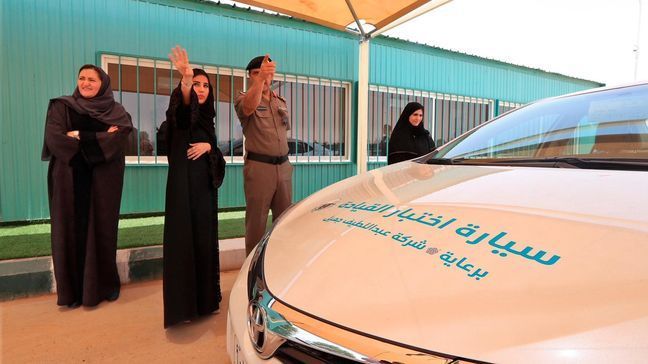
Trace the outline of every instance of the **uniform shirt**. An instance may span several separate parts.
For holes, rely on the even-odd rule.
[[[285,100],[271,91],[271,97],[269,102],[262,99],[254,112],[249,116],[244,116],[243,112],[242,103],[245,93],[241,92],[235,99],[235,109],[242,126],[243,132],[246,138],[245,145],[246,150],[256,153],[271,156],[282,156],[288,154],[288,145],[286,136],[287,130],[290,130],[289,117]]]

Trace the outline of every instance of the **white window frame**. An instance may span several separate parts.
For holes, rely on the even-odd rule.
[[[169,61],[142,59],[138,57],[122,56],[107,54],[101,54],[101,67],[108,73],[108,65],[111,64],[148,67],[160,69],[170,69],[171,65]],[[127,165],[147,165],[168,164],[167,156],[159,156],[155,155],[153,156],[126,156],[125,159]],[[113,86],[117,85],[119,81],[117,80],[113,80]]]
[[[127,56],[120,56],[108,54],[101,54],[101,64],[103,69],[107,71],[109,63],[135,66],[139,66],[170,70],[172,66],[170,61],[158,60],[153,60],[144,58]],[[168,165],[168,161],[167,156],[126,156],[126,165]],[[211,66],[196,64],[189,65],[194,68],[203,68],[206,72],[218,75],[222,75],[242,77],[245,83],[245,71],[228,67]],[[233,163],[243,163],[243,156],[228,157]]]
[[[343,113],[345,118],[344,133],[344,153],[340,156],[289,156],[290,162],[294,164],[325,163],[350,163],[350,144],[351,140],[350,136],[351,124],[351,94],[352,90],[350,82],[323,78],[275,73],[274,81],[300,83],[310,85],[340,87],[345,90],[345,106]],[[244,82],[244,89],[247,90],[247,82]],[[294,120],[291,114],[291,124],[293,119]],[[244,144],[244,154],[245,152],[245,142]],[[298,141],[307,142],[303,140]]]
[[[494,110],[495,100],[486,98],[473,97],[442,93],[438,93],[431,91],[409,89],[387,86],[373,85],[369,85],[369,91],[400,95],[420,97],[432,99],[430,114],[428,115],[433,115],[431,122],[430,131],[434,138],[435,136],[437,123],[436,116],[436,100],[445,101],[468,102],[471,103],[489,105],[488,120],[491,120],[494,116]],[[368,156],[368,162],[376,163],[377,162],[387,162],[387,156]]]
[[[499,107],[504,107],[511,108],[513,109],[518,108],[524,105],[523,103],[512,102],[508,101],[501,101],[500,99],[499,103]],[[504,113],[499,113],[499,115],[502,115]],[[493,113],[494,115],[494,111],[493,109]]]
[[[312,85],[340,87],[345,90],[345,107],[342,113],[345,119],[344,132],[344,146],[343,155],[339,156],[289,156],[290,162],[299,164],[318,163],[350,163],[351,121],[351,109],[352,91],[351,82],[334,80],[332,79],[284,74],[275,74],[274,80]],[[149,67],[159,69],[168,69],[172,67],[171,62],[162,60],[156,60],[132,56],[121,56],[106,53],[101,55],[101,66],[104,70],[108,70],[108,64],[117,64]],[[213,74],[239,77],[243,77],[243,91],[247,90],[247,73],[244,69],[196,64],[190,64],[194,68],[202,68],[207,72]],[[168,165],[168,160],[166,156],[126,156],[126,165]],[[226,156],[227,161],[234,164],[244,164],[244,156]],[[245,155],[245,136],[243,136],[243,152]]]

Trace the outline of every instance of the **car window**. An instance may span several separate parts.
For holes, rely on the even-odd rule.
[[[435,158],[540,158],[574,156],[579,157],[644,159],[648,158],[648,85],[641,85],[578,95],[538,102],[511,112],[454,141],[434,155]]]
[[[288,140],[289,154],[291,155],[300,154],[304,154],[312,151],[313,149],[309,144],[301,141]]]
[[[243,145],[242,143],[237,145],[233,148],[233,154],[237,156],[242,155],[243,153]]]
[[[312,151],[312,147],[306,143],[302,142],[301,142],[297,145],[299,145],[299,153],[307,153]]]

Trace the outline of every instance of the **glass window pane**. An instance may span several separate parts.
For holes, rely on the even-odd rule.
[[[132,116],[135,130],[130,136],[127,155],[131,156],[147,157],[165,154],[164,150],[158,150],[158,128],[165,119],[171,91],[176,87],[181,78],[177,70],[171,70],[168,62],[123,57],[107,56],[107,72],[111,76],[115,96]],[[338,161],[345,155],[346,110],[347,88],[328,81],[311,79],[307,82],[291,80],[275,82],[272,89],[285,98],[291,115],[291,129],[288,134],[288,140],[291,145],[291,155],[307,155],[313,157],[324,157],[339,156]],[[244,149],[242,128],[233,107],[234,98],[243,90],[244,79],[231,69],[205,67],[214,89],[216,116],[214,121],[218,145],[225,156],[242,156]],[[145,159],[150,162],[154,159]]]

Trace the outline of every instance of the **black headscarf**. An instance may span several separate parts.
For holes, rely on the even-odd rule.
[[[110,77],[99,67],[92,65],[85,65],[80,68],[79,73],[84,69],[94,69],[98,74],[102,83],[101,87],[97,94],[91,98],[86,98],[81,95],[77,86],[71,96],[64,96],[49,100],[48,111],[54,102],[61,102],[79,114],[84,115],[88,115],[98,121],[107,125],[130,129],[132,128],[131,116],[127,112],[123,106],[115,101],[113,92],[111,86]],[[42,160],[50,160],[52,154],[44,140],[41,156]]]
[[[192,88],[190,92],[189,114],[190,124],[197,124],[206,132],[209,137],[212,148],[212,152],[208,154],[210,166],[210,174],[212,182],[214,188],[218,188],[223,182],[225,171],[225,161],[222,154],[217,145],[214,122],[213,120],[216,114],[214,106],[214,94],[212,85],[208,75],[203,69],[193,68],[194,77],[202,75],[207,78],[209,86],[209,93],[207,98],[203,104],[199,104],[198,98],[196,93]],[[169,129],[167,122],[178,125],[177,115],[179,108],[184,107],[182,92],[181,81],[173,91],[170,98],[169,106],[166,113],[167,120],[159,127],[163,131],[165,143],[168,144],[173,136],[173,128]]]
[[[190,94],[190,102],[188,107],[190,111],[190,116],[192,123],[197,122],[208,134],[212,142],[212,147],[216,146],[215,128],[213,120],[216,115],[214,105],[214,94],[212,85],[208,75],[203,69],[193,68],[194,77],[202,75],[207,78],[209,86],[209,93],[207,98],[203,104],[199,104],[197,95],[192,87]],[[183,105],[183,99],[180,80],[178,85],[173,91],[170,98],[169,108],[167,110],[167,120],[171,120],[175,121],[177,114],[178,108]]]
[[[89,98],[85,98],[81,95],[77,85],[72,96],[64,96],[54,99],[61,101],[81,115],[87,115],[107,125],[114,125],[120,127],[130,127],[131,123],[130,118],[123,106],[115,101],[110,78],[101,68],[91,65],[85,65],[80,68],[79,74],[84,69],[93,69],[98,73],[102,83],[101,87],[96,96]]]
[[[420,103],[414,102],[410,102],[404,108],[394,128],[389,141],[389,150],[388,163],[390,164],[405,160],[412,159],[430,152],[436,148],[432,140],[429,132],[424,127],[423,121],[414,127],[409,121],[410,116],[418,110],[424,111],[424,107]]]
[[[211,127],[212,133],[214,128],[213,123],[213,119],[216,115],[214,105],[214,93],[210,78],[206,72],[203,69],[195,68],[193,69],[194,77],[201,75],[205,77],[208,81],[209,87],[209,93],[207,98],[203,104],[198,104],[197,95],[192,91],[192,98],[196,97],[196,105],[197,103],[201,122],[207,121]]]

